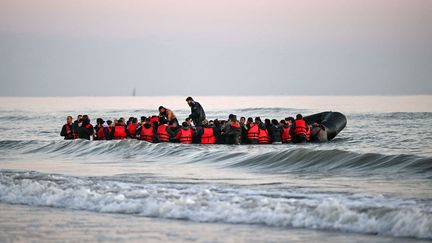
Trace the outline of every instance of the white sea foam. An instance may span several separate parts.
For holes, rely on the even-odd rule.
[[[103,212],[120,213],[164,218],[189,220],[199,222],[217,222],[247,224],[261,224],[280,227],[298,227],[316,229],[322,229],[375,234],[432,239],[432,210],[429,205],[411,200],[405,200],[381,196],[355,195],[340,193],[317,193],[285,188],[274,189],[270,191],[248,187],[232,187],[221,184],[207,184],[151,183],[143,184],[138,181],[128,182],[121,182],[109,177],[95,178],[56,176],[36,173],[0,172],[0,202],[47,206]]]

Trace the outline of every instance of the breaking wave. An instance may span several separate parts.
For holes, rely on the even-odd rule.
[[[259,189],[248,186],[237,186],[209,183],[168,183],[147,180],[146,175],[137,175],[126,178],[120,176],[98,177],[77,177],[29,172],[0,171],[0,201],[8,203],[65,208],[101,212],[131,214],[149,217],[188,220],[198,222],[216,222],[242,224],[259,224],[278,227],[295,227],[375,234],[402,237],[410,237],[432,239],[432,210],[429,202],[419,202],[414,200],[361,194],[312,192],[289,188],[273,188]]]

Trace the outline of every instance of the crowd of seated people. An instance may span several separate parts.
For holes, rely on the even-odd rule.
[[[227,120],[209,120],[205,119],[199,124],[194,124],[191,118],[186,118],[180,125],[171,110],[172,115],[169,119],[164,113],[167,109],[162,107],[163,112],[158,115],[148,116],[150,117],[143,116],[139,119],[135,117],[130,117],[127,121],[123,118],[105,121],[101,118],[97,118],[94,127],[91,123],[88,115],[78,116],[76,120],[72,123],[72,117],[68,115],[66,124],[62,128],[61,135],[66,139],[109,140],[137,139],[153,143],[171,142],[185,144],[270,144],[293,143],[302,143],[310,140],[310,133],[312,126],[319,126],[319,124],[308,125],[300,113],[295,118],[289,116],[283,120],[269,119],[262,121],[260,117],[250,118],[241,117],[239,121],[236,115],[230,114]]]

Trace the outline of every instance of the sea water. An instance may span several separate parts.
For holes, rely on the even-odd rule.
[[[299,113],[306,115],[329,110],[342,112],[347,116],[348,126],[331,142],[319,144],[291,145],[184,145],[168,143],[154,144],[136,140],[106,141],[64,140],[58,135],[67,115],[88,114],[94,123],[96,118],[112,119],[155,115],[160,104],[172,109],[181,121],[190,113],[184,97],[146,97],[0,98],[0,241],[109,241],[164,242],[168,241],[243,242],[302,242],[306,241],[351,242],[399,242],[432,240],[432,96],[366,96],[343,97],[322,96],[306,97],[265,96],[261,97],[195,97],[203,106],[209,119],[226,119],[231,112],[239,116],[282,119]]]

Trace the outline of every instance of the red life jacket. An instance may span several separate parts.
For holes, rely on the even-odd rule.
[[[259,138],[259,129],[258,125],[254,124],[255,123],[250,123],[250,127],[248,131],[247,132],[247,138],[250,140],[258,140]]]
[[[129,124],[127,128],[131,138],[136,138],[136,132],[138,125],[137,123],[133,123]]]
[[[98,140],[106,140],[107,138],[105,136],[105,132],[104,134],[105,127],[101,127],[101,129],[100,127],[97,133],[97,136]],[[112,128],[108,127],[107,126],[108,134],[110,134],[111,130],[111,129]]]
[[[114,139],[119,140],[126,139],[127,135],[125,126],[121,125],[117,126],[115,126],[114,131]]]
[[[201,137],[201,144],[214,144],[215,142],[215,137],[213,132],[213,128],[209,127],[204,127],[203,129],[203,133]]]
[[[238,128],[240,128],[240,124],[236,122],[231,122],[230,120],[229,124],[230,122],[231,127]]]
[[[100,127],[97,132],[96,135],[97,135],[97,139],[99,140],[103,140],[105,139],[104,132],[104,127]]]
[[[151,117],[150,118],[150,123],[153,124],[155,122],[157,122],[158,124],[159,120],[159,116],[153,116]]]
[[[288,126],[288,127],[283,126],[282,129],[282,141],[283,143],[287,143],[287,142],[291,141],[291,136],[289,132],[290,132],[290,128],[292,127]]]
[[[306,140],[309,141],[310,141],[311,127],[310,125],[309,128],[307,131],[306,136]]]
[[[68,125],[66,122],[65,127],[66,131],[66,135],[65,138],[72,139],[70,138],[74,138],[74,139],[77,138],[77,137],[75,137],[75,134],[76,133],[72,132],[71,127],[73,128],[73,125]],[[78,135],[77,133],[76,136],[79,136]]]
[[[165,142],[169,142],[170,140],[170,136],[168,132],[167,131],[167,127],[169,127],[165,124],[158,126],[157,133],[159,137],[160,141]]]
[[[306,136],[307,132],[306,126],[306,122],[302,119],[300,120],[295,120],[295,125],[294,136],[302,134],[300,135],[302,135]]]
[[[181,144],[192,144],[192,132],[191,128],[187,128],[186,130],[182,128],[179,131],[180,135],[179,139]]]
[[[148,128],[147,128],[144,126],[142,126],[140,136],[141,139],[146,141],[149,142],[153,142],[153,128],[152,126]]]
[[[259,144],[268,144],[269,142],[269,138],[268,131],[265,129],[263,129],[259,128],[259,138],[258,140]]]

